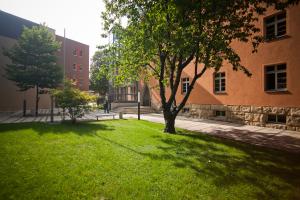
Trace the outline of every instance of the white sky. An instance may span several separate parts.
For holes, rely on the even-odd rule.
[[[66,31],[66,37],[88,45],[90,48],[90,59],[96,50],[96,46],[107,43],[107,39],[101,38],[102,29],[101,12],[104,11],[104,3],[100,0],[86,0],[82,1],[70,0],[0,0],[0,9],[4,11],[22,18],[24,18],[37,23],[41,23],[45,22],[49,27],[55,29],[57,35],[63,36],[65,27]]]

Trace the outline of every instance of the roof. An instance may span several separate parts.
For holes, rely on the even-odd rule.
[[[0,11],[0,35],[15,39],[18,39],[21,34],[23,30],[24,26],[31,28],[33,26],[38,26],[39,24],[16,16],[5,12],[1,10]],[[53,31],[55,30],[51,29],[49,29]]]

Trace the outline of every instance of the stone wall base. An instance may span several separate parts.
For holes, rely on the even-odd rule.
[[[185,108],[181,111],[180,115],[182,115],[193,118],[197,118],[218,120],[237,123],[257,126],[268,127],[287,130],[300,131],[300,107],[282,107],[260,106],[255,106],[233,105],[205,105],[191,104],[185,106]],[[285,116],[287,122],[283,123],[272,123],[268,121],[268,115],[278,115]],[[216,116],[216,111],[224,111],[226,116]]]

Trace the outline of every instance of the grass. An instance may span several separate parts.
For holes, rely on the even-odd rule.
[[[42,123],[0,124],[0,199],[161,199],[210,199],[214,200],[223,199],[273,199],[300,199],[300,161],[299,156],[230,141],[219,139],[205,135],[197,134],[182,130],[177,135],[170,135],[162,133],[163,125],[144,121],[130,120],[111,120],[113,121],[86,122],[73,125],[67,123],[53,125]]]

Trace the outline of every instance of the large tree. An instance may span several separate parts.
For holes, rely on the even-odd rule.
[[[106,66],[105,63],[106,63],[105,50],[100,50],[96,51],[92,58],[92,62],[90,70],[90,77],[91,89],[98,93],[100,95],[106,95],[108,92],[109,86],[109,82],[102,68]]]
[[[6,77],[10,80],[14,81],[21,91],[25,91],[31,88],[36,88],[36,108],[35,115],[38,116],[39,88],[54,88],[58,86],[62,81],[63,75],[62,71],[62,67],[57,64],[57,58],[56,54],[61,45],[55,39],[55,34],[49,31],[49,28],[44,25],[40,25],[38,26],[34,26],[31,28],[24,27],[23,31],[21,35],[16,44],[10,49],[4,51],[4,55],[5,55],[11,59],[11,64],[7,64],[6,71]]]
[[[111,74],[115,74],[116,68],[118,72],[116,75],[123,78],[117,78],[126,82],[131,79],[138,78],[142,73],[144,77],[149,71],[151,76],[157,79],[160,91],[160,95],[165,123],[165,132],[171,133],[175,133],[175,119],[178,114],[185,105],[197,80],[202,77],[209,68],[213,68],[217,71],[221,68],[224,60],[232,65],[233,70],[242,70],[246,75],[251,76],[251,72],[246,67],[241,64],[241,60],[239,56],[231,46],[233,41],[246,42],[252,43],[253,47],[253,52],[257,51],[258,44],[264,40],[259,29],[255,25],[259,16],[264,14],[268,7],[272,7],[279,10],[283,10],[289,5],[298,3],[298,0],[285,0],[281,1],[275,0],[228,0],[224,1],[220,0],[159,0],[155,1],[151,0],[105,0],[106,10],[103,14],[104,24],[108,34],[114,34],[118,36],[118,41],[107,46],[113,52],[117,52],[117,56],[113,56],[109,67]],[[188,65],[194,65],[194,73],[187,91],[180,102],[176,102],[176,96],[180,83],[181,75],[183,71]],[[127,22],[125,27],[121,22],[125,18]],[[166,89],[170,89],[170,95],[166,95]]]

